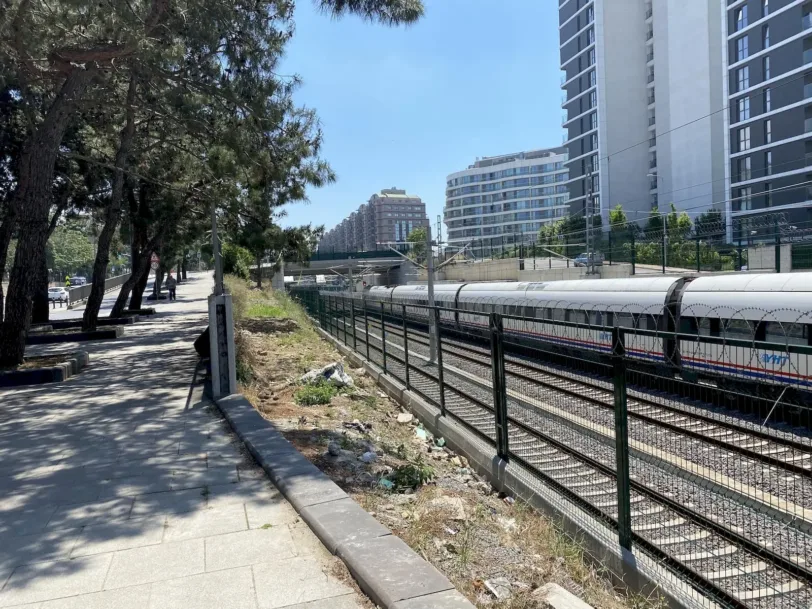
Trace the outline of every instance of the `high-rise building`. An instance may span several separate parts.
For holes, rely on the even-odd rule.
[[[552,148],[478,159],[466,169],[449,175],[447,181],[444,221],[447,226],[447,242],[450,247],[459,248],[468,245],[478,251],[487,252],[534,238],[542,225],[567,215],[569,206],[567,186],[566,149]]]
[[[748,220],[754,220],[767,210],[783,212],[790,225],[812,222],[812,70],[812,2],[801,0],[722,0],[725,19],[727,78],[725,82],[728,111],[725,116],[729,133],[729,172],[731,185],[727,208],[735,220],[733,231],[740,232],[748,227]],[[742,239],[742,234],[733,234],[733,239]]]
[[[585,214],[587,196],[592,192],[594,213],[600,213],[608,229],[608,211],[620,203],[631,220],[644,220],[655,206],[666,212],[672,202],[678,209],[697,214],[726,199],[724,105],[724,82],[722,9],[716,0],[559,0],[559,24],[563,98],[565,143],[568,153],[570,208],[572,214]]]
[[[391,188],[372,195],[368,203],[362,205],[346,219],[324,235],[319,244],[319,249],[323,251],[349,252],[358,251],[372,251],[380,248],[383,244],[405,242],[412,230],[429,224],[424,205],[420,197],[407,194],[405,190]]]

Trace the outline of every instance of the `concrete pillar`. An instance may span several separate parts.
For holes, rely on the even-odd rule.
[[[215,398],[223,397],[237,392],[236,366],[232,304],[231,294],[213,295],[208,297],[210,338],[212,389]]]

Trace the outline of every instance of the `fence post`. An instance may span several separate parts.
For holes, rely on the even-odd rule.
[[[508,434],[507,399],[506,390],[503,345],[503,321],[501,315],[492,312],[489,317],[490,325],[493,386],[495,418],[497,449],[497,455],[506,461],[509,457]]]
[[[633,230],[631,233],[631,274],[632,276],[636,274],[636,250],[635,235]]]
[[[404,303],[402,306],[402,316],[403,338],[404,355],[405,377],[405,381],[407,392],[411,389],[410,385],[409,364],[408,342],[407,333],[406,306]]]
[[[363,305],[364,320],[365,334],[366,356],[367,361],[371,361],[370,359],[369,336],[369,328],[367,310],[367,303],[365,298],[362,299]]]
[[[697,273],[701,273],[701,268],[700,245],[700,240],[697,236],[696,243],[696,255]]]
[[[320,326],[324,329],[324,325],[322,315],[321,298],[317,292],[315,296],[316,304],[317,319]]]
[[[631,523],[630,490],[629,455],[628,442],[628,425],[625,352],[624,336],[620,328],[614,327],[612,333],[612,342],[614,382],[614,399],[617,487],[618,509],[618,532],[620,545],[627,550],[631,550],[631,543],[632,530]]]
[[[740,272],[743,265],[742,251],[741,243],[740,243],[738,248],[737,249],[737,258],[738,262],[737,269]]]
[[[432,308],[435,319],[435,326],[437,329],[437,357],[436,361],[438,370],[438,379],[440,398],[440,408],[442,417],[446,415],[445,397],[444,388],[444,376],[442,358],[442,345],[440,319],[441,318],[439,309],[436,306]]]
[[[564,255],[566,259],[567,263],[567,267],[568,269],[570,265],[569,252],[568,245],[569,245],[568,241],[568,237],[569,236],[565,237],[565,242]]]
[[[353,296],[350,300],[351,312],[351,320],[352,334],[353,352],[357,351],[357,337],[355,321],[355,300]]]
[[[381,301],[381,331],[382,353],[382,366],[384,373],[387,371],[386,364],[386,337],[385,324],[384,307],[384,303],[385,302]]]
[[[608,239],[609,247],[608,246],[609,254],[609,266],[612,266],[613,262],[612,256],[613,248],[613,237],[611,229],[611,227],[608,235]]]
[[[345,346],[348,346],[347,331],[346,316],[347,318],[346,309],[346,300],[347,300],[346,296],[342,296],[341,299],[342,306],[341,310],[342,320],[342,327],[344,335],[344,342]]]

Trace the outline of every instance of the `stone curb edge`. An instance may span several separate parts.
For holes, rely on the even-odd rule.
[[[457,591],[447,578],[362,508],[304,456],[239,393],[214,401],[236,434],[282,493],[329,551],[342,559],[361,588],[382,609],[474,609],[473,605]]]
[[[11,387],[43,384],[57,382],[62,382],[79,373],[89,362],[89,354],[83,350],[72,353],[73,357],[62,363],[55,366],[26,370],[7,372],[0,374],[0,387]]]
[[[438,409],[404,387],[401,383],[383,372],[378,366],[366,360],[326,331],[314,324],[315,329],[321,337],[328,340],[357,367],[363,367],[389,397],[412,412],[433,435],[444,438],[448,446],[458,453],[466,457],[471,467],[492,484],[497,490],[510,493],[550,517],[573,539],[578,539],[586,550],[588,556],[598,565],[608,568],[616,584],[646,596],[657,594],[663,595],[670,609],[695,609],[700,606],[685,595],[663,587],[661,582],[652,574],[641,571],[641,565],[633,554],[616,544],[612,547],[602,538],[585,529],[574,519],[536,492],[528,482],[529,476],[522,467],[499,458],[495,453],[489,455],[478,446],[473,434],[449,417],[442,417]]]
[[[68,332],[61,334],[29,334],[26,340],[26,345],[32,345],[51,344],[115,339],[121,337],[124,333],[123,326],[105,326],[106,329],[98,329],[94,331],[86,332],[82,331],[74,332]]]

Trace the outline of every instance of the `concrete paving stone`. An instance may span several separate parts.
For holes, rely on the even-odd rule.
[[[256,529],[221,535],[206,538],[206,571],[214,571],[252,565],[273,560],[280,560],[294,557],[297,553],[290,532],[286,526],[280,526],[263,529]]]
[[[288,525],[298,556],[310,556],[319,558],[321,560],[328,560],[332,559],[332,555],[313,532],[306,523],[301,521]]]
[[[0,512],[0,537],[7,535],[29,535],[42,532],[59,507],[55,505],[45,505],[41,507],[24,508],[16,510]]]
[[[103,555],[76,559],[41,563],[18,567],[12,574],[0,594],[0,607],[6,607],[49,600],[100,591],[112,559],[112,555]]]
[[[216,468],[198,472],[187,472],[180,470],[176,470],[173,474],[171,481],[172,490],[178,490],[207,487],[219,485],[224,485],[239,482],[239,477],[236,468],[232,469],[222,468]]]
[[[64,505],[59,506],[47,524],[47,529],[74,528],[94,524],[101,521],[109,521],[125,519],[129,517],[134,501],[130,496],[112,499],[84,503]]]
[[[285,609],[362,609],[362,605],[358,602],[356,594],[348,594],[348,595],[292,605],[283,607]]]
[[[162,519],[143,519],[141,520],[129,520],[121,522],[112,522],[87,526],[83,530],[71,553],[71,558],[117,551],[157,544],[162,542],[165,526]]]
[[[391,534],[391,532],[362,508],[353,499],[348,498],[309,506],[301,510],[300,515],[330,552],[335,553],[337,548],[343,543],[368,539],[373,539]]]
[[[173,491],[136,496],[130,517],[134,518],[166,516],[204,509],[206,504],[206,496],[198,489],[189,489],[191,490]]]
[[[390,609],[475,609],[474,605],[455,589],[442,592],[422,596],[398,602],[393,605]]]
[[[115,590],[86,594],[48,601],[40,605],[37,609],[147,609],[150,598],[151,584],[136,586]]]
[[[163,542],[170,542],[201,537],[206,537],[246,530],[248,526],[244,508],[237,503],[220,509],[213,509],[209,508],[202,510],[168,517],[166,524],[166,530]]]
[[[47,531],[31,535],[19,536],[8,536],[0,539],[0,571],[8,570],[20,565],[64,559],[67,559],[78,538],[80,532],[79,528],[54,531]]]
[[[232,503],[244,503],[255,500],[260,501],[266,501],[273,498],[281,497],[281,494],[269,480],[258,480],[254,481],[245,481],[220,485],[215,485],[208,487],[208,503],[210,507],[215,505],[218,507]]]
[[[385,537],[344,543],[338,549],[337,555],[343,559],[363,590],[380,606],[389,607],[396,602],[408,599],[453,589],[449,580],[430,564],[421,558],[398,537],[390,535]]]
[[[125,478],[107,481],[103,482],[99,497],[101,500],[122,497],[132,497],[150,494],[168,492],[173,490],[172,485],[172,476],[168,473],[161,477],[139,477]]]
[[[328,574],[320,562],[310,557],[299,557],[288,560],[258,564],[252,567],[255,581],[259,609],[274,609],[318,600],[344,596],[352,592],[350,588]]]
[[[250,567],[242,568],[198,575],[152,584],[152,596],[149,609],[256,609],[257,605],[252,573]]]
[[[259,528],[267,524],[275,526],[286,525],[299,521],[299,515],[281,495],[266,500],[258,499],[245,501],[244,506],[248,522],[248,527],[252,529]]]
[[[261,480],[267,479],[267,474],[259,465],[252,465],[250,466],[241,466],[237,468],[240,481]]]
[[[162,544],[121,551],[113,554],[113,559],[105,584],[105,589],[114,589],[198,574],[204,572],[204,543],[201,538],[179,542]]]

